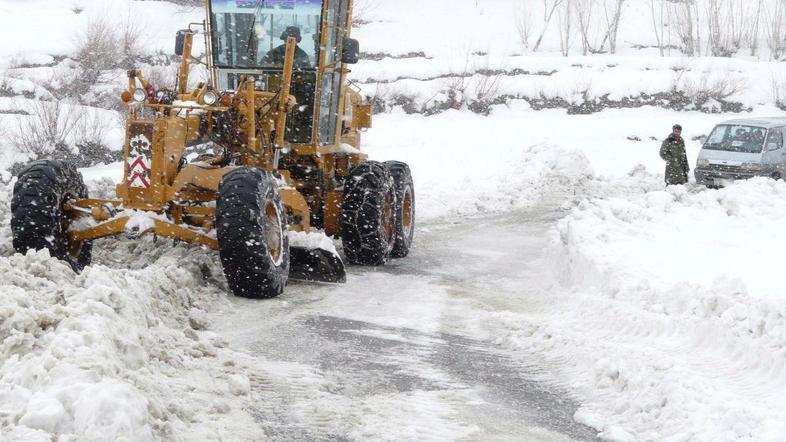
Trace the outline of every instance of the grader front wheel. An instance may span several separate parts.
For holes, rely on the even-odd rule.
[[[222,180],[216,205],[216,226],[220,257],[230,289],[237,296],[252,298],[272,298],[281,294],[288,280],[290,261],[286,213],[274,178],[269,171],[260,169],[240,168],[227,174]]]
[[[366,161],[353,168],[346,180],[342,204],[341,233],[344,250],[347,259],[354,264],[376,266],[384,264],[390,256],[396,238],[396,195],[393,178],[385,165],[374,161]]]
[[[75,243],[70,240],[67,230],[75,220],[75,214],[67,212],[66,207],[70,201],[87,198],[88,193],[81,176],[74,165],[63,161],[41,160],[29,164],[20,174],[14,188],[11,206],[12,213],[11,224],[13,236],[13,245],[16,251],[23,254],[31,249],[36,250],[48,249],[51,256],[67,262],[77,273],[90,264],[92,255],[92,243],[87,241]]]

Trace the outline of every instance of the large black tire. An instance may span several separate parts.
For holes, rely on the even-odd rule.
[[[86,241],[72,244],[66,232],[73,219],[62,207],[69,201],[87,198],[88,192],[81,175],[73,164],[63,161],[41,160],[30,163],[19,175],[15,185],[11,205],[12,214],[11,221],[14,248],[18,252],[24,254],[29,250],[39,250],[48,249],[51,256],[67,262],[76,273],[90,264],[92,256],[92,242]]]
[[[216,226],[221,262],[230,288],[236,296],[251,298],[271,298],[280,295],[286,286],[289,274],[290,259],[286,212],[278,190],[276,181],[269,171],[255,168],[240,168],[225,175],[220,183],[216,209]]]
[[[395,240],[393,249],[391,253],[391,257],[396,258],[402,258],[408,255],[414,238],[415,222],[415,194],[414,185],[410,169],[406,163],[395,161],[389,161],[385,163],[394,180],[396,200]]]
[[[389,257],[395,242],[395,188],[393,178],[385,165],[372,161],[365,161],[352,169],[345,182],[341,212],[341,234],[344,251],[348,261],[353,264],[374,266],[383,265]]]

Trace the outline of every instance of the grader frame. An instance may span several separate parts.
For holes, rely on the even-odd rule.
[[[124,153],[124,174],[113,200],[92,199],[75,165],[54,159],[34,161],[18,175],[11,204],[14,248],[21,253],[44,248],[79,271],[91,262],[93,240],[123,233],[134,239],[150,233],[218,250],[229,288],[238,296],[273,297],[281,294],[290,278],[342,283],[346,276],[344,265],[329,236],[341,238],[345,257],[352,264],[380,266],[389,259],[408,256],[414,233],[414,186],[409,166],[397,161],[375,162],[359,149],[361,132],[371,126],[371,110],[347,80],[347,65],[358,62],[359,46],[350,36],[352,0],[206,0],[206,20],[178,33],[175,52],[182,57],[175,89],[156,89],[137,68],[128,71],[128,88],[120,98],[129,106]],[[204,60],[192,57],[195,27],[204,28],[206,51]],[[210,79],[190,87],[190,69],[193,62],[206,65]],[[300,22],[307,24],[315,61],[297,44],[302,40]],[[212,146],[212,151],[190,159],[189,146]],[[258,42],[270,45],[260,67]],[[273,48],[272,32],[279,33],[285,44]]]
[[[236,168],[246,166],[276,171],[280,179],[279,191],[288,215],[289,231],[310,232],[314,219],[329,237],[340,234],[341,189],[336,189],[336,177],[347,177],[352,167],[367,159],[367,155],[358,150],[361,130],[371,127],[371,109],[345,79],[348,69],[345,63],[326,64],[324,50],[316,73],[316,79],[329,72],[340,72],[341,78],[334,143],[320,144],[315,135],[309,144],[290,144],[285,138],[287,115],[297,104],[295,97],[289,94],[294,68],[295,38],[288,37],[279,90],[257,90],[254,74],[241,76],[235,91],[220,91],[216,66],[213,60],[210,3],[206,2],[207,20],[179,33],[175,49],[182,57],[174,99],[168,101],[156,96],[156,87],[147,81],[140,70],[128,71],[128,90],[123,93],[123,101],[130,105],[126,128],[124,180],[116,186],[117,200],[82,199],[70,202],[64,209],[77,217],[87,217],[91,222],[89,227],[69,230],[70,244],[76,246],[84,242],[119,234],[138,237],[148,233],[218,249],[219,245],[214,233],[216,215],[214,202],[223,177]],[[223,153],[200,163],[183,164],[187,146],[216,139],[215,133],[226,129],[215,127],[221,122],[214,116],[233,114],[238,127],[235,143],[225,143]],[[289,170],[278,167],[282,155],[308,159],[320,172],[320,183],[310,183],[293,179]],[[335,281],[343,279],[343,269],[326,271],[312,268],[297,273],[297,264],[292,264],[293,274],[311,279]],[[193,61],[207,65],[211,79],[189,90],[189,70]],[[204,28],[206,60],[196,60],[192,54],[196,26]],[[328,47],[328,21],[322,20],[321,47],[340,52],[340,43],[333,48]],[[349,40],[350,21],[340,24],[343,38]],[[137,221],[139,212],[151,214],[146,222]],[[220,95],[218,101],[205,100],[209,93]],[[323,3],[323,16],[327,15],[330,1]],[[346,3],[351,17],[351,0]],[[303,191],[312,190],[307,199]]]

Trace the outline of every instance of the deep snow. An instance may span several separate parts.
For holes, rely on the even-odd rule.
[[[415,245],[421,267],[391,279],[384,270],[352,273],[349,295],[340,288],[294,285],[288,288],[290,299],[251,305],[229,299],[217,257],[200,248],[153,241],[106,240],[96,243],[96,264],[79,275],[42,253],[14,256],[8,227],[11,186],[0,185],[0,440],[253,440],[261,437],[253,410],[267,399],[297,393],[292,412],[317,429],[330,428],[352,439],[424,437],[455,439],[477,437],[478,426],[456,410],[479,399],[472,390],[373,395],[356,405],[325,389],[335,386],[313,367],[275,360],[262,348],[247,348],[216,332],[211,317],[226,334],[239,319],[265,324],[257,308],[279,320],[320,310],[354,320],[435,333],[446,331],[499,346],[535,370],[538,380],[569,396],[579,407],[573,418],[611,440],[782,440],[786,430],[784,395],[786,388],[786,315],[779,260],[786,238],[781,231],[786,185],[763,178],[713,191],[691,185],[664,189],[657,147],[675,121],[683,124],[693,166],[701,142],[717,121],[732,116],[649,108],[608,110],[585,116],[568,115],[564,110],[533,111],[523,100],[514,100],[483,117],[461,108],[429,117],[410,115],[398,108],[375,117],[374,128],[364,135],[364,147],[376,160],[399,159],[411,163],[417,187],[420,236],[439,239]],[[400,94],[420,104],[444,99],[455,75],[496,68],[516,74],[499,77],[499,94],[560,96],[571,102],[610,93],[612,98],[667,90],[728,77],[745,86],[730,98],[754,109],[752,115],[778,115],[773,90],[784,66],[743,57],[724,59],[659,58],[653,50],[633,50],[626,43],[618,56],[558,57],[555,35],[549,37],[544,54],[528,54],[516,40],[511,1],[408,1],[379,3],[355,33],[365,52],[407,57],[364,61],[352,70],[365,92],[391,102]],[[85,11],[75,15],[72,3],[0,1],[0,17],[15,17],[1,33],[14,39],[0,48],[0,76],[14,96],[0,98],[0,164],[4,170],[25,157],[9,141],[32,98],[50,98],[40,84],[71,65],[56,58],[73,52],[75,35],[94,17],[141,18],[149,51],[170,51],[175,31],[202,14],[163,2],[81,1]],[[516,270],[493,264],[494,248],[506,249],[505,237],[478,238],[477,255],[462,256],[461,264],[475,272],[468,279],[485,283],[457,294],[430,279],[457,268],[435,264],[457,258],[473,241],[453,243],[433,232],[491,222],[496,233],[501,222],[545,223],[546,237],[529,243],[533,229],[502,229],[527,246],[538,248],[537,258]],[[83,170],[93,196],[109,196],[119,168],[116,164]],[[108,124],[104,141],[117,148],[122,135],[115,111],[81,108]],[[525,274],[526,284],[494,286],[496,270]],[[627,19],[621,42],[651,44],[637,40],[639,21]],[[403,370],[439,378],[422,365],[404,366]],[[386,290],[398,283],[405,295],[398,299]],[[471,91],[484,75],[474,75],[465,86]],[[548,210],[544,218],[530,214],[534,210]]]

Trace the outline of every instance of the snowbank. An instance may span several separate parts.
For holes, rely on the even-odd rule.
[[[0,210],[0,275],[0,399],[0,439],[13,441],[88,440],[215,440],[227,433],[242,436],[251,418],[243,410],[243,399],[230,395],[219,395],[216,391],[233,392],[239,388],[233,352],[224,349],[225,341],[206,330],[205,313],[216,301],[224,298],[220,282],[203,282],[211,275],[220,275],[220,267],[211,254],[195,253],[190,248],[168,249],[166,254],[152,251],[156,246],[145,241],[133,245],[136,259],[144,262],[139,270],[127,270],[129,263],[117,270],[98,263],[76,276],[68,266],[50,257],[46,251],[12,256],[9,227],[9,188],[1,187]],[[96,246],[97,262],[111,263],[132,255],[123,243]]]
[[[666,288],[686,280],[709,287],[719,276],[744,281],[753,297],[782,299],[786,294],[782,281],[780,255],[786,246],[786,239],[781,224],[786,215],[786,184],[761,178],[744,182],[719,190],[689,187],[670,187],[664,190],[620,198],[596,199],[582,202],[571,215],[560,223],[561,240],[571,250],[592,261],[599,267],[595,273],[604,274],[611,268],[645,279],[658,288]],[[601,288],[607,287],[610,281],[606,278],[597,283]],[[720,249],[725,253],[712,253]]]
[[[783,288],[780,255],[786,243],[781,227],[785,214],[786,184],[758,178],[717,191],[688,187],[672,187],[665,190],[583,201],[554,231],[554,264],[571,294],[556,297],[554,307],[560,314],[546,317],[541,324],[509,335],[504,341],[518,349],[526,348],[539,353],[556,366],[558,382],[570,385],[582,404],[575,420],[598,428],[605,439],[616,440],[781,440],[786,428],[782,410],[786,405],[782,393],[786,376],[786,292]]]

